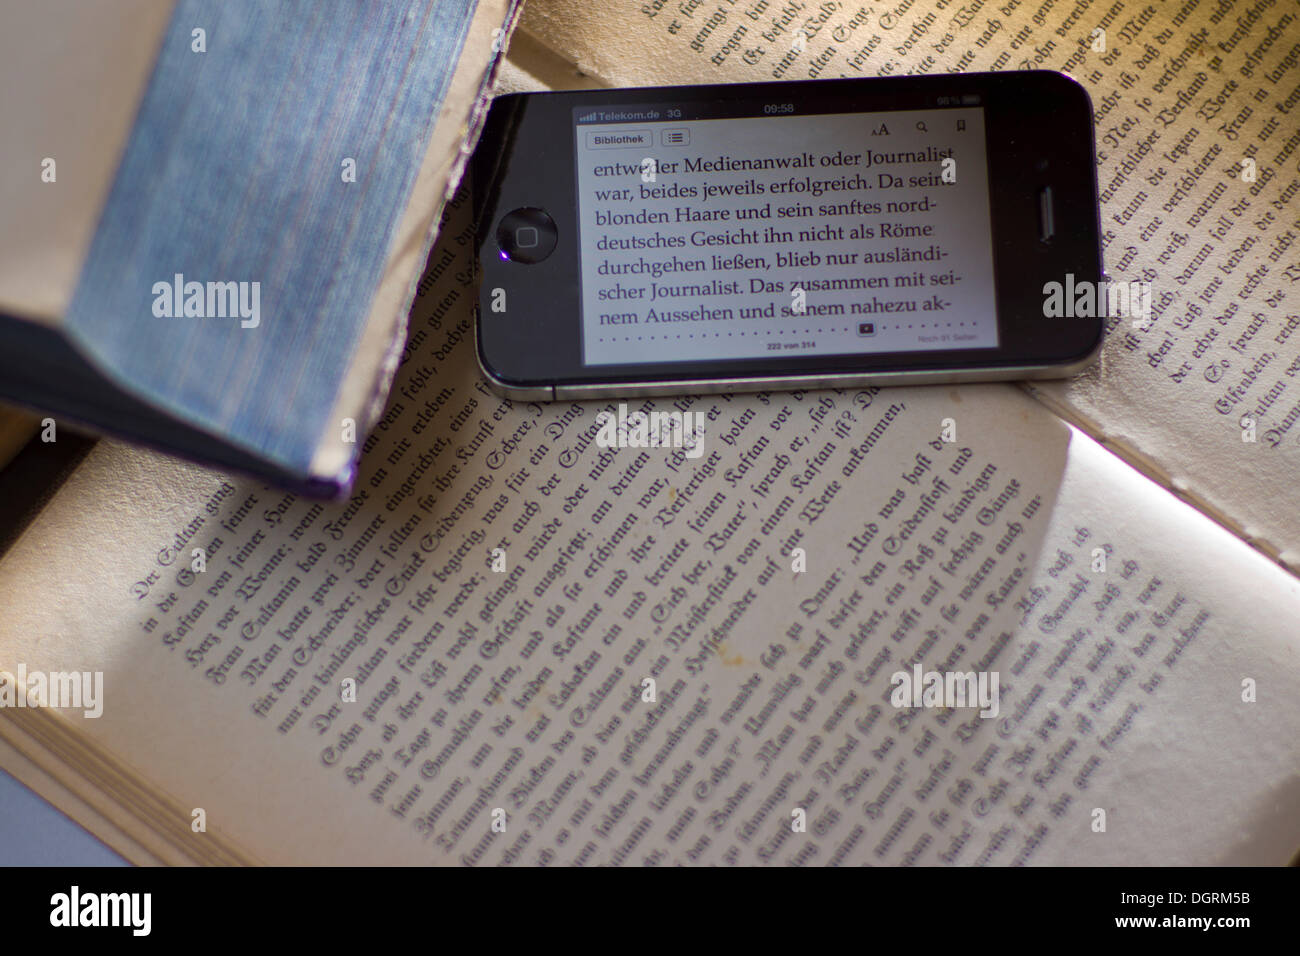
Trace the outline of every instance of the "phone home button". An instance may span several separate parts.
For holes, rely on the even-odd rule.
[[[496,232],[496,237],[502,259],[529,264],[541,262],[553,252],[558,240],[557,228],[551,217],[542,209],[534,207],[521,207],[510,212],[500,220]]]

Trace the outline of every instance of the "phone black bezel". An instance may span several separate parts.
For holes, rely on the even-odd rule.
[[[1052,70],[1010,72],[511,94],[494,100],[471,166],[479,263],[478,350],[484,369],[503,384],[517,388],[819,375],[836,376],[934,370],[1016,369],[1074,365],[1094,353],[1103,335],[1104,317],[1045,318],[1043,284],[1073,273],[1076,282],[1103,279],[1091,100],[1082,85]],[[978,95],[985,112],[994,272],[1000,346],[994,348],[762,358],[587,366],[582,363],[581,293],[573,109],[735,100],[796,103],[795,114],[945,108],[936,98]],[[558,240],[554,253],[538,264],[501,259],[494,234],[499,219],[520,206],[543,208],[555,222]],[[1039,239],[1039,194],[1044,186],[1053,190],[1055,235],[1048,243]],[[492,311],[495,289],[505,290],[506,310]]]

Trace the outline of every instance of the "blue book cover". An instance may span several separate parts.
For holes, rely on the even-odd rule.
[[[152,65],[142,64],[138,33],[133,59],[105,57],[98,80],[111,89],[113,71],[135,69],[143,79],[104,188],[66,294],[41,322],[25,315],[21,280],[68,249],[33,232],[31,263],[0,270],[0,397],[183,456],[309,493],[337,497],[349,488],[366,431],[381,408],[401,346],[407,311],[446,196],[455,187],[503,41],[517,12],[513,0],[322,0],[310,3],[245,0],[179,0],[142,5],[158,26]],[[37,135],[24,136],[18,115],[18,134],[0,159],[9,159],[0,204],[37,223],[79,186],[82,168],[106,161],[104,137],[54,151]],[[58,50],[81,25],[55,7],[43,17],[27,13],[26,33]],[[57,115],[37,94],[26,109],[57,132]],[[72,97],[95,96],[83,86]],[[13,232],[2,249],[16,248]]]

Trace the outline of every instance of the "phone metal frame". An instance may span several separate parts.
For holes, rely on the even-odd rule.
[[[475,351],[479,370],[489,389],[498,396],[516,401],[549,401],[715,394],[830,388],[834,389],[939,384],[956,384],[1009,381],[1007,371],[1015,371],[1015,380],[1042,380],[1073,376],[1091,367],[1099,357],[1103,343],[1100,339],[1089,354],[1076,362],[1063,365],[1017,366],[994,366],[956,370],[916,370],[858,373],[844,375],[824,374],[685,380],[526,386],[515,385],[497,378],[484,364],[478,340],[478,311],[480,306],[475,303]]]

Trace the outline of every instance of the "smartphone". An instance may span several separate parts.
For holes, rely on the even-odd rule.
[[[1062,73],[1016,72],[509,94],[493,101],[471,166],[478,257],[477,350],[482,372],[495,391],[511,399],[534,400],[1044,378],[1072,375],[1095,361],[1104,334],[1102,309],[1047,308],[1049,285],[1104,288],[1092,108],[1085,88]]]

